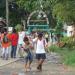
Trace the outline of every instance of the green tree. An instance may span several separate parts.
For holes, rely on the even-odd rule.
[[[8,0],[9,1],[9,5],[14,2],[15,3],[18,5],[18,9],[17,7],[16,11],[11,11],[9,8],[9,18],[10,22],[9,20],[11,26],[12,23],[12,27],[13,26],[18,23],[20,23],[22,18],[24,19],[28,19],[27,18],[29,14],[30,13],[35,10],[41,10],[41,9],[45,11],[47,13],[48,17],[50,20],[49,19],[50,23],[53,23],[50,25],[54,25],[52,24],[54,23],[52,19],[52,14],[51,16],[52,12],[51,14],[52,10],[52,6],[54,2],[55,4],[57,0],[56,1],[52,0]],[[6,0],[0,0],[1,2],[0,1],[1,6],[1,10],[3,11],[0,12],[1,14],[0,15],[4,17],[5,17],[6,13],[5,15],[5,2]],[[41,8],[41,5],[43,5],[43,8]],[[41,2],[41,3],[40,4],[40,2]]]
[[[56,0],[57,1],[53,0],[16,0],[17,5],[18,3],[19,8],[24,9],[24,10],[29,12],[30,13],[34,11],[35,10],[43,10],[47,15],[49,19],[50,27],[54,27],[55,23],[56,23],[55,20],[52,15],[52,9],[53,5],[58,1]],[[43,7],[41,7],[42,4]],[[27,17],[29,16],[24,16]]]
[[[56,16],[57,19],[63,21],[61,22],[65,22],[69,25],[73,24],[74,26],[74,37],[75,35],[75,0],[61,0],[53,6],[53,10],[52,14],[55,16]]]
[[[57,22],[56,24],[56,19],[61,20],[59,21],[70,23],[75,22],[75,7],[74,9],[75,5],[75,0],[10,0],[13,1],[18,5],[18,9],[17,7],[16,11],[10,11],[10,23],[14,23],[13,22],[18,24],[19,22],[20,24],[20,21],[23,17],[23,19],[27,19],[27,18],[29,14],[30,13],[35,10],[41,10],[41,9],[46,12],[46,13],[48,16],[50,22],[50,26],[54,27],[54,24],[56,27]],[[4,3],[5,5],[5,0],[0,0],[0,10],[3,10],[0,12],[0,16],[6,17],[5,16],[5,7]],[[41,7],[42,4],[43,7]]]
[[[75,5],[75,0],[65,0],[67,1],[64,0],[63,1],[59,1],[58,3],[54,5],[53,10],[53,15],[56,15],[57,18],[63,21],[68,23],[75,22],[75,7],[74,9]]]
[[[5,0],[0,0],[0,17],[5,17]]]
[[[15,27],[17,31],[18,32],[23,30],[23,26],[19,24],[18,23]]]

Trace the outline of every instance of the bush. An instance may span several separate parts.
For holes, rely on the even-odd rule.
[[[62,41],[65,45],[65,47],[72,49],[74,49],[75,47],[75,38],[73,37],[64,37],[62,38],[61,39],[61,43]]]
[[[17,32],[22,31],[23,27],[22,29],[22,25],[18,24],[15,26],[15,30],[16,28]]]
[[[49,47],[49,50],[53,52],[56,52],[60,50],[60,49],[57,45],[53,45]]]

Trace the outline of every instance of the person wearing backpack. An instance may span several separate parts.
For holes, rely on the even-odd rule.
[[[42,67],[44,60],[45,62],[46,57],[46,53],[45,49],[47,45],[46,41],[43,37],[43,34],[41,33],[39,33],[37,38],[32,41],[36,43],[36,57],[38,64],[37,69],[38,71],[42,71]]]
[[[8,35],[7,31],[6,33],[5,31],[2,37],[2,42],[1,40],[2,44],[2,58],[8,60],[9,54],[9,49],[10,43]]]

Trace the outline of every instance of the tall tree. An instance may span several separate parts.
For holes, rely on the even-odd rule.
[[[53,15],[56,15],[57,18],[63,21],[68,23],[75,22],[75,7],[74,9],[75,5],[75,0],[69,0],[63,1],[65,0],[61,1],[60,1],[56,4],[55,5],[53,8]]]
[[[5,0],[0,0],[0,17],[5,17]]]
[[[16,0],[17,5],[18,3],[19,8],[24,9],[26,11],[30,12],[30,13],[35,10],[41,10],[45,11],[45,12],[47,15],[49,19],[50,25],[50,27],[53,27],[55,24],[55,20],[52,15],[52,6],[59,0],[53,1],[55,0]]]

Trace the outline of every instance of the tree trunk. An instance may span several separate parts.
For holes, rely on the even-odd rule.
[[[58,42],[59,43],[57,43],[60,48],[60,34],[57,34]]]

